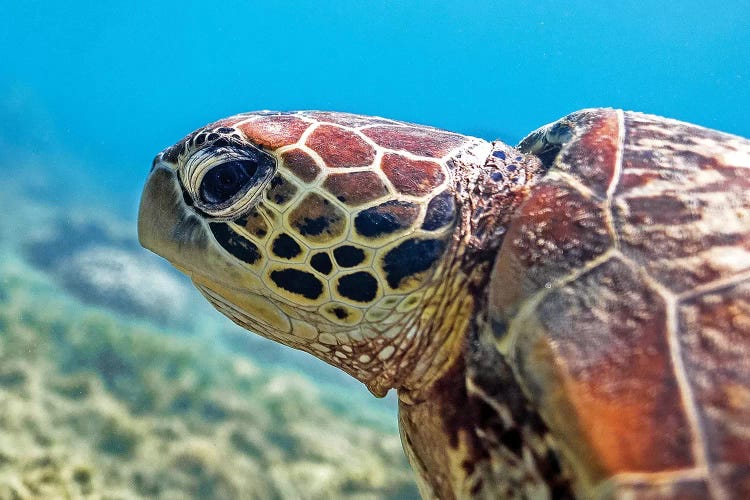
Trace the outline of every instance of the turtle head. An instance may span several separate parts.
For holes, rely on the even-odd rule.
[[[423,376],[447,360],[451,335],[471,314],[471,305],[461,301],[463,284],[454,270],[461,244],[461,216],[452,163],[464,157],[464,164],[489,153],[490,145],[478,139],[385,119],[337,113],[311,112],[283,113],[261,112],[234,116],[199,129],[157,155],[143,193],[139,216],[139,237],[142,245],[162,256],[187,275],[215,307],[238,324],[265,337],[311,353],[357,377],[378,395]]]

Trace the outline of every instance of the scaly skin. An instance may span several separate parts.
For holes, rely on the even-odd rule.
[[[144,191],[139,218],[140,242],[183,270],[218,310],[249,330],[314,355],[358,378],[377,396],[398,389],[402,440],[425,498],[548,498],[637,496],[739,498],[750,490],[741,477],[750,467],[747,423],[750,419],[750,372],[738,361],[750,357],[750,227],[750,142],[676,121],[612,110],[589,110],[572,115],[530,135],[517,150],[502,144],[381,118],[322,112],[260,112],[234,116],[204,127],[158,155]],[[719,367],[719,359],[732,363],[717,376],[700,367]],[[728,393],[715,398],[707,379]]]

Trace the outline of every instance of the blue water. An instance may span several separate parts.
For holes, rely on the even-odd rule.
[[[123,219],[134,247],[138,198],[154,154],[199,126],[223,116],[258,109],[324,109],[385,116],[513,143],[535,128],[583,107],[612,106],[664,115],[750,137],[750,0],[662,2],[658,7],[645,6],[657,2],[501,1],[440,2],[399,0],[220,2],[53,2],[0,0],[0,180],[3,221],[0,230],[0,314],[12,284],[30,301],[29,311],[43,310],[32,286],[21,280],[36,274],[15,270],[5,246],[53,225],[72,241],[79,237],[55,221],[72,213],[84,218],[81,234],[92,234],[87,218],[102,226]],[[322,382],[322,371],[261,344],[250,343],[238,333],[227,347],[274,363],[281,371],[295,367]],[[339,394],[331,408],[379,421],[380,415],[364,405],[365,389],[357,385],[363,398],[344,400]],[[56,259],[64,257],[66,248],[91,242],[70,241],[43,244],[43,250]],[[229,322],[214,314],[216,332],[224,332]],[[44,331],[35,332],[42,343],[50,340]],[[341,391],[337,379],[330,378],[334,391]],[[95,468],[95,474],[106,475],[106,469]]]
[[[4,21],[0,36],[0,155],[0,169],[9,168],[9,158],[48,153],[59,160],[50,166],[50,174],[80,167],[82,177],[111,207],[133,218],[140,188],[153,155],[191,130],[218,117],[255,109],[329,109],[387,116],[514,142],[533,129],[581,107],[614,106],[670,116],[750,137],[750,5],[747,0],[714,2],[695,1],[667,2],[658,7],[648,7],[649,2],[548,2],[310,1],[266,2],[4,2],[0,10]]]

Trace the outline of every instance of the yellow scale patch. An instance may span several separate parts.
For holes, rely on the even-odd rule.
[[[318,155],[304,144],[309,131],[295,144],[274,151],[280,160],[277,173],[256,207],[245,217],[229,224],[233,230],[256,245],[263,257],[255,264],[244,264],[263,281],[269,292],[289,304],[311,312],[315,311],[336,325],[358,325],[363,319],[369,322],[380,322],[397,313],[403,314],[415,309],[423,299],[420,289],[428,284],[435,265],[410,273],[386,262],[386,256],[407,240],[442,242],[447,239],[453,228],[453,223],[432,232],[421,229],[427,205],[432,195],[417,197],[397,193],[379,165],[384,153],[379,150],[372,165],[348,169],[330,169]],[[361,203],[367,195],[360,193],[348,204],[341,201],[346,186],[340,181],[344,174],[357,175],[376,188],[368,195],[374,199]],[[408,221],[408,225],[365,237],[355,227],[374,211],[373,220]],[[313,176],[294,173],[309,171],[287,163],[299,158],[300,150],[313,159],[321,173]],[[403,258],[410,258],[409,252],[424,253],[417,243],[413,248],[405,248]],[[389,203],[381,215],[377,208]],[[371,140],[360,134],[372,146],[379,149]],[[433,192],[441,191],[449,178],[446,174],[446,182]],[[369,209],[358,222],[356,217]],[[404,274],[400,279],[392,278],[399,273]]]

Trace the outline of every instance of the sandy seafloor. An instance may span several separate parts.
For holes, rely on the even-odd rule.
[[[137,247],[134,223],[96,208],[95,197],[72,196],[65,202],[58,198],[60,181],[34,169],[15,166],[0,190],[4,207],[9,210],[0,228],[0,499],[51,498],[262,498],[417,498],[417,492],[398,437],[394,397],[376,400],[357,382],[307,355],[289,350],[240,329],[209,307],[186,280],[156,257]]]

